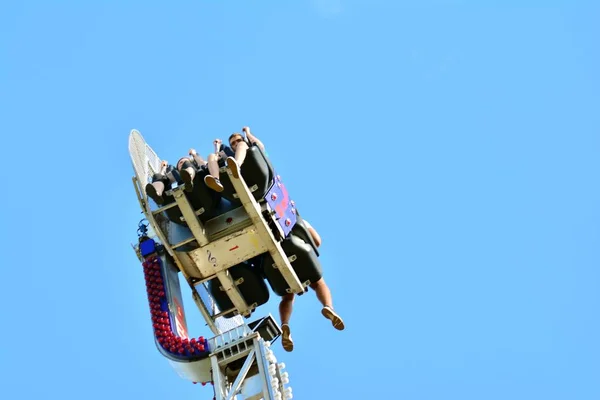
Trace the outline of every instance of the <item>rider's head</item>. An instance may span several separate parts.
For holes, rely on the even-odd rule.
[[[244,139],[242,135],[238,133],[233,133],[229,138],[229,144],[231,148],[235,151],[236,148],[238,143],[243,141]]]

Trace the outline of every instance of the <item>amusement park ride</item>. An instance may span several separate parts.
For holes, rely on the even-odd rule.
[[[257,309],[269,300],[269,287],[279,296],[289,293],[304,294],[309,285],[322,277],[317,248],[293,201],[269,160],[257,145],[251,146],[239,171],[229,169],[223,160],[220,164],[220,180],[225,190],[219,193],[208,188],[204,183],[201,170],[196,174],[192,187],[176,183],[164,193],[162,205],[155,204],[146,194],[145,187],[160,169],[161,161],[137,130],[132,130],[129,137],[129,150],[135,172],[133,183],[145,219],[139,225],[137,242],[133,247],[143,267],[155,341],[158,351],[169,361],[180,377],[193,382],[213,385],[215,399],[282,400],[293,398],[284,363],[278,363],[270,344],[282,334],[281,328],[270,314],[247,322]],[[191,338],[188,334],[179,276],[190,286],[193,299],[211,331],[211,338]]]

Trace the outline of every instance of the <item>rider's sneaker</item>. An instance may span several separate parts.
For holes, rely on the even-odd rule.
[[[149,183],[147,184],[145,189],[147,196],[148,196],[153,199],[155,203],[159,205],[163,205],[164,201],[162,197],[162,193],[164,190],[164,184],[161,182],[156,181],[158,182]]]
[[[221,192],[225,189],[224,188],[218,179],[217,179],[211,175],[207,175],[204,177],[204,181],[207,186],[213,190],[218,191],[216,192]]]
[[[193,190],[193,180],[195,176],[195,172],[193,168],[189,167],[187,168],[183,168],[180,172],[181,179],[182,179],[185,184],[185,190],[189,192]]]
[[[235,158],[230,156],[226,160],[228,168],[230,169],[234,178],[239,179],[239,171],[240,171],[239,167]]]
[[[338,330],[344,330],[345,326],[343,321],[341,317],[330,307],[326,306],[322,308],[322,313],[324,317],[330,320],[331,320],[333,327]]]
[[[288,352],[294,351],[293,350],[294,346],[293,341],[291,337],[291,334],[290,329],[288,324],[284,324],[283,326],[282,324],[282,345],[284,349]]]

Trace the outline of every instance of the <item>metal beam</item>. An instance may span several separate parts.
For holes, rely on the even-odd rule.
[[[188,201],[182,186],[172,189],[173,195],[185,219],[187,225],[197,242],[201,248],[209,244],[209,240],[203,225],[198,219],[195,212]],[[214,271],[222,286],[234,305],[243,316],[250,312],[250,308],[245,301],[230,275],[227,271],[221,271],[217,272],[216,258],[213,262],[210,258],[209,263],[214,267]]]
[[[264,340],[258,338],[253,341],[256,352],[257,364],[258,364],[259,372],[262,378],[263,382],[263,394],[265,400],[275,400],[275,394],[273,389],[271,385],[271,377],[269,373],[269,367],[270,363],[267,359],[267,355],[266,348],[264,345]]]
[[[247,357],[238,375],[233,383],[229,393],[226,400],[233,400],[237,393],[240,389],[242,384],[248,373],[255,359],[256,349],[252,349]]]
[[[191,281],[191,278],[186,273],[182,263],[175,251],[171,247],[169,241],[156,221],[154,215],[150,209],[148,204],[141,195],[138,178],[134,176],[132,179],[133,183],[140,206],[144,214],[151,225],[154,231],[171,257],[173,258],[178,268],[190,286],[193,291],[195,288]],[[201,313],[205,318],[211,330],[215,334],[219,334],[221,333],[217,327],[208,310],[198,296],[198,301],[194,298],[195,302]]]
[[[185,222],[200,246],[203,246],[209,243],[209,241],[202,223],[198,219],[195,212],[188,201],[183,190],[182,185],[172,190],[175,199],[183,215]]]
[[[226,382],[222,373],[220,369],[219,363],[217,357],[217,355],[213,353],[210,357],[211,361],[211,365],[213,386],[215,391],[215,397],[217,400],[221,400],[225,398],[225,394],[227,393]]]
[[[235,178],[231,170],[227,167],[227,172],[243,206],[253,222],[259,236],[267,248],[279,270],[289,286],[288,292],[295,293],[304,293],[304,288],[282,248],[280,243],[276,240],[267,223],[261,214],[261,210],[259,205],[254,198],[243,178],[240,173],[239,178]]]

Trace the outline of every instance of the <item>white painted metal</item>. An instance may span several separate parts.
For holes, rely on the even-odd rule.
[[[248,355],[241,369],[230,388],[229,393],[226,400],[233,400],[236,395],[237,395],[241,388],[242,383],[247,376],[251,366],[252,366],[256,359],[256,350],[252,349]]]
[[[189,203],[184,193],[184,187],[181,186],[174,189],[172,191],[177,204],[182,213],[186,223],[197,242],[200,246],[204,246],[209,243],[205,230],[202,224],[198,219],[194,210]]]
[[[201,360],[190,362],[181,362],[166,358],[168,361],[179,376],[184,379],[194,382],[208,382],[212,380],[211,371],[211,358],[206,358]]]
[[[212,302],[210,311],[207,307],[200,299],[190,275],[188,274],[180,256],[183,253],[174,251],[168,239],[169,235],[168,224],[160,225],[155,217],[155,213],[151,210],[149,202],[145,194],[145,186],[150,180],[153,174],[159,170],[160,166],[160,159],[147,143],[146,144],[140,132],[135,129],[131,131],[129,139],[129,150],[136,175],[132,180],[140,206],[152,229],[164,247],[174,260],[177,266],[192,289],[194,300],[199,310],[205,319],[209,327],[214,334],[218,334],[234,326],[243,324],[243,320],[241,316],[236,316],[227,319],[223,318],[214,318],[211,314],[218,313],[216,305]],[[189,264],[186,259],[185,264]]]
[[[202,278],[212,275],[216,272],[227,269],[244,261],[263,253],[267,250],[267,246],[260,239],[256,227],[250,226],[208,244],[201,248],[188,252],[189,256],[194,262],[198,270],[199,276]]]
[[[189,229],[190,229],[196,241],[202,247],[196,251],[202,252],[202,258],[196,260],[202,262],[197,264],[198,266],[203,265],[207,269],[206,273],[203,277],[214,275],[219,279],[223,289],[228,295],[235,307],[241,315],[249,315],[251,311],[251,307],[246,303],[229,273],[225,270],[217,270],[217,258],[211,253],[211,249],[219,249],[225,251],[221,245],[216,247],[209,242],[204,226],[198,219],[193,209],[189,203],[185,195],[183,186],[172,189],[173,195]]]
[[[262,241],[266,244],[267,248],[279,270],[289,286],[288,292],[295,293],[304,293],[304,288],[283,250],[280,243],[276,240],[267,223],[261,214],[261,208],[252,195],[242,176],[235,178],[228,167],[227,172],[234,187],[245,209],[255,226],[258,234]]]
[[[264,332],[270,339],[265,338],[245,324],[242,315],[249,315],[251,305],[246,304],[228,271],[230,267],[268,251],[288,284],[290,292],[301,293],[304,289],[281,246],[273,234],[262,212],[261,206],[254,199],[242,177],[236,179],[227,167],[227,172],[242,204],[240,208],[232,210],[203,224],[197,217],[199,212],[193,210],[185,195],[183,186],[171,190],[177,202],[153,211],[145,194],[145,186],[160,167],[160,159],[145,142],[138,130],[131,130],[129,148],[135,172],[133,182],[140,206],[153,232],[172,258],[191,288],[194,301],[215,336],[209,340],[210,357],[206,359],[187,363],[168,360],[182,378],[196,382],[213,381],[216,400],[238,399],[240,395],[247,400],[291,400],[290,388],[286,388],[287,374],[281,372],[283,365],[278,363],[270,347],[273,330],[278,335],[282,332],[271,316],[267,317],[270,328]],[[206,289],[206,281],[216,277],[227,293],[239,315],[226,319],[220,316],[233,310],[219,310]],[[175,206],[179,207],[190,232],[190,236],[176,239],[173,243],[169,242],[173,235],[169,228],[171,222],[163,221],[162,211]],[[186,252],[173,250],[196,242],[196,248]],[[198,287],[209,300],[209,305],[202,299]],[[247,357],[240,370],[236,371],[242,357]]]
[[[211,365],[213,369],[213,377],[216,400],[223,400],[236,399],[239,394],[246,400],[290,400],[291,387],[286,386],[289,382],[288,374],[282,372],[284,365],[278,363],[270,347],[270,342],[261,337],[259,333],[251,331],[247,326],[243,326],[215,337],[209,340],[209,345],[213,351],[211,355]],[[228,367],[232,362],[243,358],[247,358],[238,372],[226,373]]]
[[[152,176],[152,175],[160,170],[160,159],[152,149],[145,142],[140,132],[134,129],[130,133],[128,147],[130,155],[137,178],[141,185],[145,185]],[[144,189],[140,193],[145,202],[147,199]]]
[[[213,234],[201,223],[186,197],[183,185],[171,190],[173,195],[193,238],[180,239],[173,243],[169,242],[169,223],[162,227],[157,222],[154,211],[150,210],[149,202],[145,195],[145,185],[160,165],[160,160],[154,151],[145,142],[139,131],[133,129],[130,136],[130,151],[137,177],[134,181],[140,205],[150,224],[188,282],[192,287],[195,280],[204,280],[212,277],[217,278],[236,309],[235,314],[248,316],[252,310],[252,305],[247,305],[227,271],[228,268],[267,251],[271,254],[275,264],[290,287],[287,292],[303,293],[306,285],[299,280],[280,244],[275,238],[262,212],[261,206],[256,202],[242,176],[235,178],[230,170],[226,168],[228,174],[241,202],[247,216],[240,216],[241,208],[226,213],[236,218],[236,225],[240,223],[240,229],[236,231],[224,224],[222,216],[206,224],[214,229]],[[188,252],[173,251],[182,246],[191,244],[195,241],[199,248]],[[210,317],[211,321],[207,321],[215,333],[219,332],[214,323],[214,317]],[[201,311],[205,317],[211,313],[207,309]],[[216,240],[209,240],[212,235]],[[271,224],[278,227],[277,223]]]

